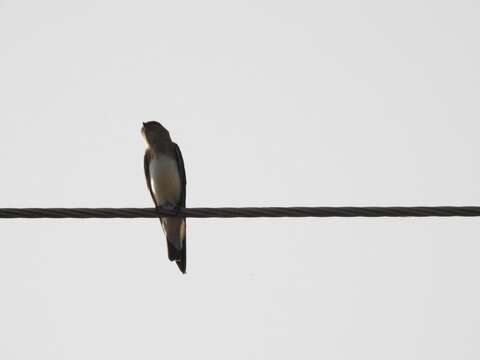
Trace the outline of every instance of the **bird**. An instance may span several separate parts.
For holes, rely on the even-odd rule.
[[[147,186],[156,207],[160,207],[177,210],[181,208],[185,208],[186,198],[186,178],[183,158],[179,147],[171,138],[168,130],[158,122],[154,121],[144,122],[141,131],[142,135],[146,143],[146,149],[144,157],[144,168]],[[180,271],[184,274],[186,273],[186,220],[182,217],[159,217],[167,242],[168,257],[170,261],[175,261]]]

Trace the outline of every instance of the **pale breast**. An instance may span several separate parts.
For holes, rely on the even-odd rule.
[[[157,203],[159,205],[178,205],[181,198],[181,183],[176,160],[168,156],[162,155],[158,155],[151,160],[149,166],[151,186]]]

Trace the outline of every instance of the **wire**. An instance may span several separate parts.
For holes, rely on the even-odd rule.
[[[249,218],[272,217],[469,217],[480,216],[480,206],[436,206],[434,207],[252,207],[234,208],[230,207],[218,208],[188,208],[175,210],[162,208],[42,208],[0,208],[0,218],[84,218],[156,218],[162,216],[174,217],[207,218]]]

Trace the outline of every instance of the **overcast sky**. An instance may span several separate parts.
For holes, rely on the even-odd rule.
[[[477,1],[168,1],[0,1],[0,207],[116,207],[152,205],[143,174],[144,143],[140,135],[141,121],[158,120],[166,127],[181,148],[187,166],[187,206],[217,206],[480,205],[479,121],[480,117],[480,7]],[[184,277],[167,258],[165,240],[158,220],[0,220],[0,359],[403,359],[478,359],[480,355],[480,224],[478,219],[330,219],[188,219],[188,274]]]

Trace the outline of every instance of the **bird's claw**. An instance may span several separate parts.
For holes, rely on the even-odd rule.
[[[158,208],[175,212],[175,215],[179,215],[181,211],[181,208],[179,206],[171,204],[168,204],[161,207],[158,207]]]
[[[174,206],[173,211],[174,209],[175,213],[177,216],[180,215],[181,209],[179,206]]]

